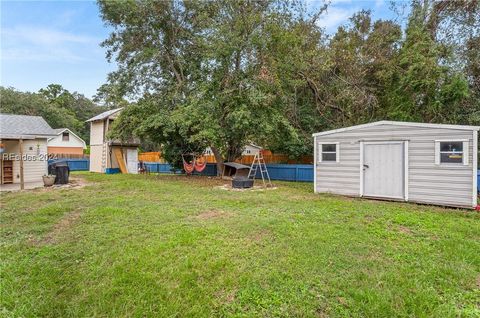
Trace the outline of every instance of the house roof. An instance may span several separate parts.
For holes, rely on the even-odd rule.
[[[84,145],[83,148],[86,149],[86,144],[84,140],[68,128],[56,128],[58,129],[53,129],[55,132],[57,136],[64,132],[65,131],[67,131],[72,135],[79,139],[83,144]],[[52,138],[53,139],[53,137],[49,139],[49,142]]]
[[[382,125],[387,125],[408,126],[412,127],[435,128],[451,129],[464,130],[476,130],[476,131],[480,130],[480,126],[457,125],[447,124],[422,123],[411,122],[389,121],[379,121],[375,122],[336,129],[312,134],[313,137],[327,135],[347,131],[364,128],[372,127]]]
[[[118,109],[114,109],[106,111],[87,120],[86,122],[89,122],[102,120],[120,111],[123,108],[116,108]]]
[[[32,139],[38,137],[42,137],[47,138],[56,135],[56,133],[42,117],[38,116],[17,115],[7,114],[0,114],[0,138],[25,139]]]
[[[66,128],[56,128],[58,129],[54,129],[54,130],[56,134],[57,135],[58,135],[64,131],[68,129]]]

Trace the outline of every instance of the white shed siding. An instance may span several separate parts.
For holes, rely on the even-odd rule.
[[[96,145],[103,144],[104,140],[103,138],[104,132],[104,122],[102,121],[93,121],[95,122],[91,122],[90,129],[90,145]]]
[[[425,127],[413,127],[387,124],[348,130],[315,137],[315,142],[339,142],[340,163],[324,162],[317,162],[316,179],[316,192],[328,192],[351,195],[360,195],[360,141],[399,140],[408,140],[408,177],[409,201],[456,206],[472,206],[473,186],[473,156],[474,152],[473,145],[473,131],[465,130]],[[435,140],[447,140],[449,139],[463,139],[468,140],[468,165],[435,165]]]
[[[349,195],[359,195],[359,189],[360,178],[359,171],[359,158],[360,160],[359,146],[359,142],[350,143],[349,141],[341,140],[334,138],[321,138],[317,137],[317,142],[321,140],[321,142],[339,142],[338,147],[340,158],[340,162],[318,162],[318,158],[317,161],[317,192],[328,192]],[[317,159],[319,151],[321,151],[321,147],[317,145]]]
[[[35,139],[23,140],[23,150],[24,158],[30,160],[24,160],[23,164],[24,168],[24,182],[41,182],[43,175],[47,174],[47,139]],[[20,155],[19,140],[6,140],[2,142],[7,146],[5,152],[18,155]],[[20,160],[13,160],[13,183],[20,183]]]
[[[90,148],[90,166],[89,170],[92,172],[99,172],[99,173],[103,172],[102,169],[102,154],[103,146],[101,145],[91,145]]]
[[[24,182],[37,182],[42,181],[42,176],[47,174],[47,165],[48,167],[47,158],[47,139],[35,139],[33,140],[24,140],[23,145],[23,151],[26,156],[36,157],[38,155],[41,160],[28,160],[24,161]],[[19,163],[16,164],[19,165]],[[17,181],[20,182],[20,180]]]

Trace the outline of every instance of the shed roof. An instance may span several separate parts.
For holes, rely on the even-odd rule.
[[[408,126],[413,127],[436,128],[464,130],[476,130],[476,131],[480,130],[480,126],[459,125],[445,124],[423,123],[410,122],[392,121],[378,121],[375,122],[336,129],[322,132],[315,133],[312,135],[313,137],[327,135],[341,132],[370,127],[382,125],[387,125]]]
[[[238,170],[243,169],[250,169],[250,167],[239,163],[233,162],[227,162],[223,164],[226,166],[228,166],[234,168]]]
[[[123,109],[124,108],[116,108],[118,109],[114,109],[106,111],[87,120],[86,122],[90,122],[95,121],[102,120],[114,114]]]
[[[55,136],[57,134],[55,132],[43,118],[39,116],[18,115],[6,114],[0,114],[0,138],[26,139],[31,138],[40,137],[44,137],[46,138]]]

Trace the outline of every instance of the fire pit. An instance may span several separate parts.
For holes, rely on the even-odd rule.
[[[232,188],[243,189],[248,188],[252,188],[254,183],[254,180],[246,177],[234,177],[232,180]]]

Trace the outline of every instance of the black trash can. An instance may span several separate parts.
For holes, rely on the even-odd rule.
[[[48,166],[48,170],[49,174],[52,174],[56,176],[55,179],[55,184],[68,184],[69,180],[69,168],[67,162],[63,161],[59,162],[57,162],[53,163]]]
[[[252,179],[247,178],[247,177],[240,176],[238,177],[234,177],[232,180],[232,188],[243,189],[248,188],[252,188],[254,183],[254,180]]]

